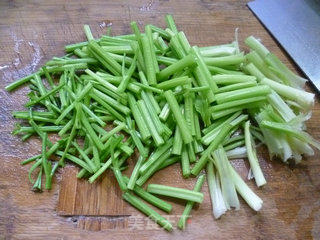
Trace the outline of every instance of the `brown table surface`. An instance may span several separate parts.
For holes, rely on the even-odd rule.
[[[251,34],[261,38],[267,47],[292,67],[287,57],[246,6],[246,1],[219,1],[215,0],[187,1],[160,0],[142,1],[65,1],[61,0],[49,1],[23,1],[5,0],[0,2],[0,47],[1,51],[0,64],[0,120],[0,239],[170,239],[320,239],[320,202],[319,151],[312,157],[305,158],[303,162],[295,167],[290,167],[275,160],[271,162],[264,148],[259,151],[259,159],[268,184],[261,189],[257,189],[252,180],[248,185],[265,201],[262,210],[258,213],[252,211],[241,198],[241,209],[237,211],[230,211],[219,220],[213,220],[211,206],[206,183],[203,188],[205,196],[204,202],[193,211],[190,223],[184,232],[178,230],[168,233],[156,226],[137,211],[121,200],[121,194],[112,175],[107,173],[93,185],[76,179],[77,168],[71,165],[60,171],[54,182],[52,190],[41,193],[33,193],[27,179],[27,172],[30,166],[19,166],[20,161],[40,152],[40,142],[36,137],[24,143],[17,137],[11,136],[15,121],[11,116],[12,110],[21,110],[26,100],[27,88],[20,89],[12,94],[7,93],[3,88],[7,84],[34,71],[53,56],[60,56],[64,54],[63,47],[67,44],[85,40],[81,26],[89,23],[96,37],[107,31],[105,27],[112,24],[114,34],[123,34],[130,33],[129,22],[135,20],[141,26],[146,23],[150,23],[165,27],[164,16],[168,13],[173,14],[179,28],[185,32],[192,44],[202,46],[226,43],[234,40],[234,29],[239,27],[239,37],[242,48],[244,39]],[[150,182],[186,187],[192,189],[195,179],[182,180],[180,166],[177,164],[156,174]],[[320,139],[319,120],[320,114],[319,103],[317,98],[312,117],[308,123],[308,130],[316,139]],[[185,203],[166,199],[175,206],[169,220],[176,223]],[[243,177],[247,177],[248,165],[246,160],[237,160],[232,163]]]

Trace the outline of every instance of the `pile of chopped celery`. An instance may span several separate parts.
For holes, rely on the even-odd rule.
[[[183,230],[194,204],[203,202],[202,186],[206,175],[212,202],[214,218],[218,218],[231,208],[239,209],[238,193],[255,212],[262,207],[262,201],[245,183],[229,162],[236,158],[246,158],[250,165],[250,177],[254,178],[258,187],[267,184],[256,154],[256,143],[264,143],[267,147],[271,157],[276,157],[287,163],[292,160],[299,164],[303,155],[314,155],[312,147],[320,149],[320,144],[305,132],[305,121],[309,119],[315,95],[302,90],[305,80],[292,72],[274,55],[255,38],[251,36],[245,40],[250,49],[249,53],[240,52],[237,41],[223,45],[203,47],[191,46],[183,32],[178,31],[171,15],[166,15],[167,29],[162,29],[152,25],[146,25],[144,33],[140,31],[135,21],[131,23],[132,35],[111,36],[109,31],[99,39],[94,38],[88,25],[83,26],[87,41],[66,46],[67,56],[53,58],[36,72],[5,87],[10,92],[26,82],[30,86],[29,101],[25,106],[29,110],[13,112],[13,117],[24,120],[23,126],[18,124],[12,134],[20,134],[23,141],[37,134],[42,140],[42,153],[21,162],[32,165],[28,174],[34,190],[41,191],[44,179],[44,189],[51,189],[53,175],[69,161],[79,166],[78,178],[87,178],[91,184],[106,171],[112,171],[123,193],[123,199],[148,216],[169,232],[173,228],[170,222],[144,202],[145,201],[165,212],[170,213],[173,206],[156,196],[161,195],[186,200],[186,207],[177,226]],[[179,161],[184,179],[194,176],[198,179],[193,190],[155,184],[145,184],[156,172]],[[130,177],[122,173],[127,167],[127,159],[137,150],[139,156]],[[53,132],[60,137],[55,142],[48,137]]]

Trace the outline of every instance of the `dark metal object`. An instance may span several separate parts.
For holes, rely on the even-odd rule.
[[[248,6],[262,23],[278,41],[281,45],[288,53],[317,89],[320,93],[320,0],[256,0],[248,3]]]

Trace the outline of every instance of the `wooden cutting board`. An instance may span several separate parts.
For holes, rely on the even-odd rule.
[[[121,193],[112,174],[108,172],[94,184],[90,184],[85,181],[76,179],[77,168],[71,165],[60,171],[54,182],[52,190],[40,194],[30,191],[31,187],[27,180],[27,173],[29,166],[19,166],[20,161],[40,152],[40,141],[34,138],[25,143],[10,134],[16,121],[11,117],[12,110],[21,110],[26,100],[27,88],[20,89],[12,94],[7,93],[3,88],[9,83],[34,71],[53,56],[62,56],[65,44],[83,41],[85,38],[82,29],[83,24],[90,24],[95,36],[99,36],[106,31],[107,26],[112,25],[114,35],[130,33],[129,22],[135,20],[141,25],[149,23],[165,27],[164,16],[167,12],[173,14],[179,29],[183,30],[192,44],[201,46],[226,43],[234,40],[234,29],[239,27],[239,38],[242,44],[246,36],[253,35],[262,39],[266,46],[285,62],[292,66],[288,58],[247,8],[246,1],[229,0],[225,1],[210,0],[192,1],[155,0],[147,1],[65,1],[61,0],[49,1],[20,1],[6,0],[0,2],[0,121],[0,239],[170,239],[320,239],[320,168],[318,151],[313,157],[305,158],[301,164],[295,167],[289,167],[277,161],[270,161],[265,148],[259,149],[259,159],[268,183],[263,189],[257,189],[252,181],[247,184],[264,200],[263,210],[256,214],[241,200],[241,209],[237,211],[230,211],[218,221],[213,219],[211,212],[211,206],[206,183],[203,188],[205,196],[204,202],[193,210],[187,229],[183,232],[178,230],[168,233],[158,227],[126,203],[121,200]],[[195,181],[193,178],[185,180],[181,177],[180,166],[176,164],[163,171],[158,172],[149,182],[192,188]],[[320,139],[320,105],[317,98],[311,120],[307,124],[308,130],[316,139]],[[183,210],[184,203],[167,199],[174,207],[173,213],[167,217],[175,224]],[[232,162],[243,178],[247,175],[248,165],[246,160],[237,160]],[[137,159],[132,158],[130,165]]]

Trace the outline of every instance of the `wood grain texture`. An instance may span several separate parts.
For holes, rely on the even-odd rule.
[[[5,85],[36,70],[41,64],[55,56],[63,55],[63,45],[85,40],[82,30],[83,24],[90,24],[95,37],[106,31],[106,25],[112,24],[114,34],[130,33],[129,21],[136,20],[140,26],[150,23],[165,27],[164,16],[167,12],[173,14],[179,28],[185,32],[192,44],[201,46],[230,42],[234,37],[234,28],[239,27],[239,38],[242,44],[246,36],[253,35],[262,39],[266,46],[292,67],[291,62],[245,5],[247,1],[223,0],[203,0],[199,1],[185,0],[104,1],[97,0],[93,1],[76,0],[70,1],[57,0],[53,1],[26,1],[2,0],[0,4],[0,128],[0,239],[164,239],[316,239],[320,239],[320,200],[319,153],[312,157],[307,158],[298,166],[292,168],[276,161],[270,161],[264,148],[259,151],[259,159],[268,183],[266,187],[258,190],[251,181],[249,185],[264,201],[263,209],[258,213],[253,212],[241,199],[241,209],[237,211],[230,211],[218,221],[214,220],[211,213],[211,206],[206,183],[203,188],[205,196],[204,202],[193,211],[191,220],[185,232],[177,230],[172,233],[167,233],[159,228],[133,208],[122,201],[112,174],[108,173],[94,185],[75,179],[76,167],[70,166],[60,171],[51,191],[39,194],[30,191],[31,186],[27,182],[27,171],[29,166],[19,166],[20,161],[40,152],[40,143],[37,138],[23,143],[16,137],[10,135],[15,122],[11,115],[11,111],[22,109],[26,99],[27,87],[10,94],[3,89]],[[157,173],[149,182],[192,188],[196,179],[182,180],[179,164],[177,164],[164,171]],[[307,124],[308,130],[316,139],[320,139],[320,105],[317,99],[311,120]],[[183,209],[183,203],[167,199],[175,207],[169,220],[176,222]],[[237,160],[232,163],[245,178],[249,167],[245,160]]]

